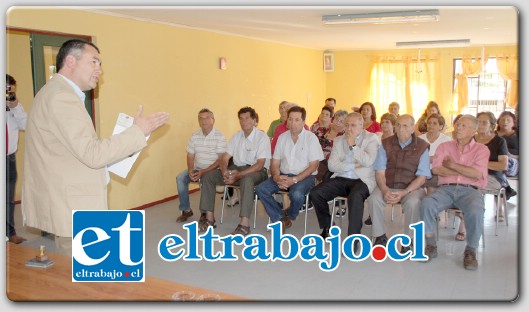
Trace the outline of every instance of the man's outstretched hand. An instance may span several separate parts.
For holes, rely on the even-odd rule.
[[[165,112],[159,112],[151,114],[152,115],[142,116],[143,111],[143,107],[144,106],[140,105],[136,114],[134,118],[134,122],[143,132],[145,136],[147,136],[167,122],[169,117],[169,113]]]

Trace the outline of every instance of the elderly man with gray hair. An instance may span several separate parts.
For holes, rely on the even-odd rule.
[[[383,139],[373,166],[378,187],[373,192],[368,200],[370,212],[373,224],[372,235],[376,237],[375,245],[386,245],[387,239],[385,232],[385,209],[388,204],[401,204],[404,215],[404,228],[411,237],[413,232],[408,226],[419,221],[421,200],[425,195],[425,191],[422,186],[426,179],[431,178],[429,155],[428,150],[429,144],[414,135],[414,119],[411,115],[405,114],[398,116],[395,127],[395,135]],[[411,246],[401,246],[401,252],[406,252]]]
[[[435,234],[437,225],[437,217],[440,212],[452,207],[456,207],[464,212],[467,232],[467,245],[464,252],[463,266],[466,270],[476,270],[478,266],[476,252],[483,228],[484,202],[480,189],[487,185],[488,168],[487,168],[490,152],[486,145],[477,142],[472,138],[478,127],[478,121],[474,116],[464,115],[456,122],[454,132],[455,140],[442,143],[437,149],[432,164],[432,172],[438,176],[438,187],[435,192],[424,198],[421,204],[421,215],[425,225],[426,246],[424,254],[429,257],[428,261],[437,256],[437,250]]]
[[[331,225],[331,217],[329,213],[328,201],[338,196],[346,197],[349,216],[348,235],[360,234],[362,225],[364,202],[376,185],[374,172],[372,166],[376,157],[379,145],[378,136],[363,129],[363,119],[361,114],[353,112],[347,115],[345,119],[345,133],[335,139],[328,163],[329,169],[334,173],[330,179],[315,186],[310,193],[310,198],[315,207],[319,225],[322,230],[321,236],[325,238],[329,236],[329,229]]]

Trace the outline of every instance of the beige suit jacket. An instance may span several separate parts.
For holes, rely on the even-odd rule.
[[[146,140],[142,131],[135,125],[123,132],[105,139],[99,139],[84,104],[74,90],[62,76],[56,74],[37,94],[29,113],[26,132],[23,185],[22,190],[22,211],[25,224],[59,236],[72,237],[72,210],[107,210],[107,188],[105,166],[130,155],[146,146]]]
[[[328,163],[329,170],[334,173],[333,178],[337,175],[351,170],[354,168],[355,173],[367,186],[370,193],[373,191],[376,185],[375,173],[373,167],[378,151],[380,143],[378,136],[379,135],[363,130],[362,139],[353,153],[352,164],[347,156],[349,152],[349,147],[347,141],[347,137],[344,135],[335,138]]]

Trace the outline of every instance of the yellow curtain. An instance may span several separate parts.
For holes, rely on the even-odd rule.
[[[455,73],[456,83],[457,101],[458,109],[458,113],[461,113],[464,108],[468,106],[468,84],[467,77],[472,76],[479,76],[482,70],[483,64],[486,64],[487,60],[487,57],[483,57],[484,61],[482,63],[482,56],[477,57],[462,57],[462,73]]]
[[[518,101],[518,82],[519,84],[518,75],[518,57],[516,54],[511,56],[497,57],[497,67],[500,74],[504,80],[508,81],[508,83],[505,101],[508,106],[512,108],[516,108]]]
[[[435,58],[427,56],[421,56],[419,63],[417,56],[378,56],[373,58],[370,89],[370,100],[375,106],[378,117],[387,112],[388,104],[394,101],[399,103],[401,107],[401,114],[411,114],[417,119],[423,113],[427,103],[431,100],[435,100],[437,96],[437,91],[435,75],[437,71],[438,62]]]
[[[371,74],[370,93],[370,101],[374,104],[378,117],[385,113],[389,104],[394,101],[399,102],[401,109],[401,115],[407,112],[406,104],[405,73],[405,62],[403,59],[394,57],[374,57]]]

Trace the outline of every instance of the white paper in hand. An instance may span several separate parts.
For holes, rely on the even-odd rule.
[[[112,164],[108,165],[108,170],[113,173],[123,178],[126,178],[132,167],[134,163],[138,157],[141,151],[141,150],[123,159]],[[122,132],[133,125],[134,118],[121,112],[118,116],[116,124],[113,133],[113,136]],[[150,136],[148,136],[147,139],[148,140]]]

